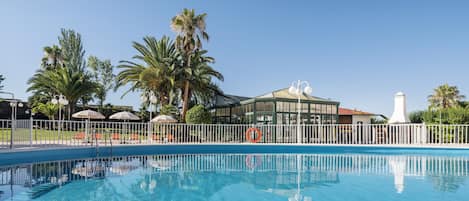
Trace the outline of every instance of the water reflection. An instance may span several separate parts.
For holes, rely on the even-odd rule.
[[[181,195],[190,196],[190,200],[206,200],[210,198],[216,200],[223,196],[229,188],[245,188],[238,185],[249,186],[250,190],[262,196],[273,196],[272,200],[278,199],[291,201],[308,200],[317,200],[312,193],[328,187],[337,186],[341,183],[341,177],[355,176],[381,176],[394,178],[388,182],[394,186],[394,192],[400,194],[406,192],[406,180],[415,178],[427,181],[432,184],[434,190],[440,192],[456,192],[465,183],[469,173],[469,157],[463,156],[421,156],[387,155],[333,154],[290,154],[286,155],[278,154],[254,155],[230,154],[209,154],[207,155],[160,155],[105,158],[97,158],[51,162],[0,167],[0,200],[13,199],[50,199],[46,196],[67,197],[69,191],[82,194],[84,199],[88,197],[99,199],[99,195],[105,196],[134,197],[139,197],[143,200],[149,195],[157,196],[158,200],[178,200],[176,196]],[[82,191],[77,186],[87,186],[88,190]],[[67,189],[67,185],[74,185],[74,188]]]

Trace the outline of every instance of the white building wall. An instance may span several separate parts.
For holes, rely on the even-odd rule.
[[[371,124],[371,122],[372,116],[366,115],[353,115],[352,118],[352,124],[359,124],[357,123],[362,122],[364,124]]]

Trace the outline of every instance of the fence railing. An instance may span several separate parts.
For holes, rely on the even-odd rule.
[[[436,125],[414,124],[325,124],[321,125],[315,124],[307,125],[270,125],[234,124],[164,124],[133,122],[74,121],[32,120],[17,120],[13,122],[9,120],[0,120],[0,148],[11,148],[29,146],[40,147],[57,146],[113,146],[129,144],[205,143],[276,143],[325,144],[365,145],[369,144],[388,145],[417,145],[444,144],[450,146],[469,146],[469,125]]]

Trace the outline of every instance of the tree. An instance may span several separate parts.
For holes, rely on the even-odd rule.
[[[1,91],[4,87],[2,83],[5,79],[5,78],[1,73],[0,75],[0,89]]]
[[[190,78],[192,74],[191,57],[195,51],[202,48],[202,39],[209,41],[209,36],[205,30],[206,26],[205,20],[206,14],[204,13],[196,16],[194,9],[184,9],[181,13],[172,18],[171,25],[172,30],[177,33],[176,42],[176,47],[181,53],[183,60],[183,67],[185,72],[187,72],[185,78],[183,94],[183,106],[181,119],[185,121],[185,117],[188,107],[188,103],[190,99]]]
[[[96,83],[92,81],[91,77],[87,74],[80,72],[75,72],[71,69],[62,67],[55,70],[38,70],[28,82],[31,86],[26,91],[31,91],[35,93],[44,93],[50,96],[49,100],[53,95],[60,94],[64,95],[68,99],[69,103],[69,110],[73,112],[76,104],[80,98],[93,93],[97,87]]]
[[[173,42],[167,37],[163,36],[161,40],[158,40],[153,37],[148,36],[143,38],[144,44],[133,42],[133,46],[139,53],[132,58],[137,61],[120,61],[118,68],[123,69],[117,76],[116,89],[127,84],[132,84],[129,90],[125,92],[123,96],[127,94],[128,92],[137,90],[145,92],[153,92],[158,97],[160,105],[165,105],[169,103],[170,94],[174,91],[175,81],[175,71],[179,56]]]
[[[165,105],[161,107],[160,114],[163,115],[176,115],[178,111],[178,109],[174,106],[170,104],[166,105]]]
[[[88,67],[91,69],[92,75],[94,79],[98,86],[95,96],[99,101],[99,105],[101,109],[103,108],[104,104],[104,102],[107,96],[107,92],[113,88],[114,84],[113,79],[114,81],[115,76],[113,73],[113,68],[114,68],[109,60],[100,61],[98,58],[94,56],[90,56],[88,59]]]
[[[49,103],[39,103],[31,109],[35,113],[41,113],[48,117],[49,119],[54,120],[55,113],[56,115],[58,111],[59,110],[58,105],[47,102]]]
[[[85,52],[83,49],[83,45],[81,39],[81,35],[73,30],[61,29],[61,36],[58,37],[58,39],[60,46],[62,57],[64,61],[64,66],[72,70],[72,72],[86,72],[84,56]]]
[[[41,64],[44,69],[55,69],[61,67],[63,67],[64,63],[64,59],[62,55],[62,51],[60,47],[56,45],[52,45],[54,46],[48,46],[44,47],[43,52],[44,50],[44,57],[42,58],[42,62]]]
[[[147,110],[148,108],[147,104],[142,103],[137,114],[140,118],[141,120],[145,122],[149,120],[149,114]]]
[[[412,124],[413,123],[420,123],[424,122],[424,115],[425,111],[414,111],[409,114],[409,118]]]
[[[449,86],[448,84],[444,84],[434,89],[434,93],[433,94],[428,96],[428,100],[431,108],[437,108],[444,109],[452,107],[458,105],[461,100],[465,98],[465,96],[461,95],[457,87],[458,86]]]
[[[203,105],[197,105],[188,110],[187,115],[185,121],[190,124],[206,124],[211,123],[211,115],[209,111],[207,111]]]
[[[74,110],[76,103],[80,100],[84,100],[94,94],[98,85],[94,82],[90,73],[83,67],[85,66],[83,46],[81,40],[81,35],[72,30],[68,30],[62,29],[61,34],[58,38],[60,46],[59,48],[51,48],[56,50],[61,49],[57,51],[53,54],[60,52],[61,56],[55,54],[54,57],[58,61],[63,59],[63,65],[57,65],[53,68],[40,68],[28,81],[29,87],[27,91],[33,92],[33,96],[43,96],[41,100],[44,100],[44,95],[49,100],[54,96],[60,94],[64,95],[69,100],[68,111],[69,117]],[[35,97],[30,100],[40,100],[36,98]]]
[[[196,104],[206,104],[213,100],[213,96],[223,94],[222,90],[215,84],[214,85],[212,77],[222,81],[224,80],[224,76],[209,65],[214,62],[214,58],[210,57],[204,55],[208,52],[205,50],[201,50],[195,52],[191,58],[192,68],[191,76],[187,79],[182,80],[189,80],[191,88],[189,91],[189,96],[194,98]]]

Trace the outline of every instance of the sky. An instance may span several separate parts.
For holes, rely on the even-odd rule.
[[[164,35],[176,37],[170,28],[170,20],[184,8],[193,8],[198,13],[207,13],[207,31],[211,38],[204,46],[217,61],[213,66],[224,75],[225,81],[218,83],[225,93],[246,96],[257,96],[277,89],[289,87],[294,80],[307,80],[313,88],[313,95],[338,101],[342,106],[390,116],[393,110],[393,95],[400,90],[406,94],[408,112],[427,108],[427,97],[437,85],[446,83],[458,86],[462,94],[469,95],[469,8],[469,1],[396,0],[392,1],[376,0],[327,0],[264,0],[247,0],[225,1],[220,0],[114,1],[109,0],[95,1],[46,1],[0,0],[0,73],[6,77],[4,90],[14,92],[17,97],[25,99],[31,94],[26,93],[27,81],[40,66],[44,46],[55,45],[61,28],[73,29],[82,35],[86,56],[94,55],[102,59],[110,59],[114,65],[118,65],[120,60],[129,60],[137,53],[131,46],[132,41],[141,42],[144,36],[154,36],[159,38]],[[124,89],[109,93],[107,102],[117,105],[132,105],[136,111],[140,103],[139,94],[134,93],[121,98]]]

